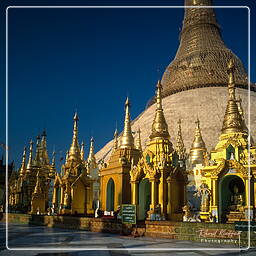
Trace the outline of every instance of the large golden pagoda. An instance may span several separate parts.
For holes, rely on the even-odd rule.
[[[245,120],[244,121],[246,125],[248,121],[248,81],[246,72],[241,61],[225,44],[222,38],[220,26],[218,24],[214,9],[212,0],[184,0],[185,7],[183,23],[182,29],[180,33],[180,43],[175,57],[167,67],[161,80],[163,88],[163,99],[162,103],[165,110],[165,118],[168,125],[171,139],[174,143],[177,132],[176,126],[172,124],[182,117],[183,133],[183,140],[185,148],[190,149],[194,132],[191,126],[198,117],[200,120],[200,128],[205,145],[205,149],[211,150],[216,145],[219,132],[221,128],[222,113],[225,111],[227,99],[226,88],[226,67],[231,58],[235,65],[234,78],[236,81],[237,93],[242,100]],[[136,131],[140,126],[141,130],[141,140],[142,148],[144,149],[150,136],[151,126],[151,117],[154,113],[156,102],[156,96],[149,105],[132,123],[132,129]],[[109,141],[96,155],[98,160],[104,159],[106,162],[109,157],[113,143]],[[251,136],[256,137],[256,111],[250,111],[251,125]],[[255,84],[251,83],[250,87],[251,91],[251,109],[256,109],[256,99]],[[223,13],[219,11],[219,16]],[[192,8],[197,6],[201,8]]]

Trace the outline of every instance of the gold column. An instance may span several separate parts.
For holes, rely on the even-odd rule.
[[[56,205],[57,199],[57,187],[54,186],[53,194],[53,198],[52,202],[55,206]]]
[[[167,190],[168,194],[167,195],[167,214],[170,220],[171,218],[171,209],[172,211],[171,206],[171,179],[169,176],[167,179],[167,188],[168,186]]]
[[[151,209],[154,213],[155,211],[155,210],[157,202],[157,183],[155,179],[150,179],[151,185],[151,198],[150,211]]]
[[[166,215],[167,210],[166,203],[166,181],[164,172],[162,170],[161,175],[161,176],[159,180],[160,182],[159,181],[158,198],[158,202],[161,206],[161,214]]]
[[[217,192],[217,178],[219,177],[214,177],[212,180],[212,207],[217,207],[217,195],[218,197]]]
[[[138,181],[131,181],[131,193],[132,195],[131,200],[132,198],[131,202],[132,204],[137,205],[138,205]]]
[[[65,186],[61,185],[61,192],[60,205],[63,206],[64,202],[64,187]]]
[[[247,177],[245,180],[245,194],[246,200],[245,198],[246,208],[248,208],[250,204],[249,199],[250,188],[249,185],[249,178],[251,177]]]

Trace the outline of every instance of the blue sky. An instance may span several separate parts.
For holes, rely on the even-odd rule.
[[[179,43],[178,39],[179,31],[182,25],[184,9],[105,9],[90,9],[86,8],[70,9],[26,9],[9,9],[8,29],[9,41],[8,45],[9,53],[9,139],[10,159],[15,161],[16,167],[19,167],[24,145],[28,145],[29,140],[34,138],[46,128],[47,134],[48,149],[50,156],[54,147],[59,160],[70,146],[72,136],[73,116],[76,109],[80,118],[79,125],[79,142],[84,141],[88,152],[90,136],[94,136],[96,151],[112,138],[116,124],[120,132],[123,127],[124,105],[125,98],[128,94],[132,102],[131,115],[133,119],[144,110],[149,99],[154,95],[155,85],[157,81],[162,75],[166,67],[174,57]],[[1,83],[1,120],[5,120],[5,43],[4,39],[5,31],[5,6],[12,5],[66,5],[113,5],[117,4],[132,5],[184,5],[182,0],[170,1],[39,1],[6,1],[1,4],[1,61],[0,65]],[[247,9],[216,9],[217,19],[222,28],[222,35],[227,46],[240,57],[247,69],[247,53],[248,49],[247,30]],[[230,1],[216,0],[214,5],[250,5],[252,16],[252,28],[255,24],[255,2],[238,0]],[[5,127],[1,124],[0,141],[5,142]],[[255,52],[252,48],[251,67],[255,66]],[[251,80],[255,82],[256,75],[252,67]],[[255,42],[255,31],[250,38]]]

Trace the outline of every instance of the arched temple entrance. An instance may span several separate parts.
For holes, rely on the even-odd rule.
[[[141,220],[145,220],[147,216],[147,213],[150,209],[150,201],[151,203],[150,197],[151,199],[150,183],[148,178],[145,178],[139,182],[139,188],[138,203],[139,201],[138,210],[138,219]]]
[[[114,202],[115,190],[115,186],[114,182],[112,178],[110,178],[107,185],[107,191],[106,196],[107,194],[106,203],[106,207],[107,211],[113,211],[114,209]]]
[[[239,209],[237,208],[243,205],[244,205],[245,197],[245,186],[243,181],[239,176],[233,175],[227,175],[220,180],[219,187],[219,218],[221,222],[226,222],[227,220],[227,214],[231,211],[235,211]]]

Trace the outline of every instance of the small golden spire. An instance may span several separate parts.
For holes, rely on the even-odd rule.
[[[94,152],[94,140],[92,136],[91,139],[89,152],[89,155],[87,161],[90,167],[91,168],[93,169],[97,167],[96,160]]]
[[[156,110],[154,120],[152,126],[152,132],[150,136],[150,139],[161,138],[168,139],[170,138],[168,130],[168,126],[165,119],[162,107],[162,86],[159,80],[157,84],[156,99]]]
[[[66,155],[65,164],[67,164],[69,157],[69,151],[67,149]]]
[[[116,127],[114,134],[114,147],[113,145],[114,152],[118,147],[118,131]]]
[[[56,153],[57,152],[53,151],[52,156],[52,161],[50,169],[50,173],[49,174],[50,178],[54,177],[56,172],[55,159]]]
[[[138,138],[136,140],[136,149],[140,150],[141,151],[142,151],[141,138],[140,134],[141,136],[141,131],[139,127],[137,134],[138,132]]]
[[[41,164],[41,157],[40,159],[41,152],[41,148],[40,137],[39,134],[36,138],[36,151],[35,160],[35,164],[36,166],[40,166]]]
[[[45,128],[42,134],[41,145],[41,158],[43,163],[45,164],[49,164],[49,159],[47,150],[46,139],[46,131]]]
[[[84,142],[82,142],[81,145],[81,151],[80,152],[81,156],[81,160],[84,160]]]
[[[24,147],[23,155],[22,160],[20,171],[20,175],[21,177],[25,175],[26,171],[26,147]]]
[[[120,147],[121,148],[134,148],[134,139],[132,133],[131,125],[130,114],[129,110],[130,104],[128,97],[127,98],[125,104],[125,113],[124,130],[121,138]]]
[[[228,69],[227,70],[229,78],[228,89],[229,96],[228,99],[228,103],[226,109],[226,111],[224,117],[222,129],[222,133],[225,134],[237,132],[243,132],[244,130],[242,118],[238,108],[235,93],[234,73],[235,69],[233,60],[231,59],[228,65]]]
[[[204,162],[204,156],[207,151],[205,144],[203,140],[201,132],[200,123],[199,119],[197,117],[197,121],[195,122],[196,126],[194,139],[190,150],[190,161],[192,165],[195,164],[203,164]]]
[[[181,119],[179,119],[178,124],[178,132],[176,140],[176,145],[175,150],[177,153],[179,157],[179,160],[185,160],[186,158],[186,148],[185,148],[182,136],[181,125]]]
[[[94,150],[94,141],[93,137],[91,137],[90,144],[89,154],[88,157],[88,161],[91,160],[95,159]]]
[[[81,160],[80,147],[79,149],[78,138],[78,123],[79,119],[77,113],[78,112],[76,112],[73,119],[74,119],[73,135],[72,142],[69,152],[69,160],[73,159],[74,160]]]
[[[33,142],[31,139],[30,144],[29,153],[29,157],[26,170],[26,173],[30,173],[32,166],[32,162],[33,160],[32,159],[33,155],[32,157],[33,151]]]

